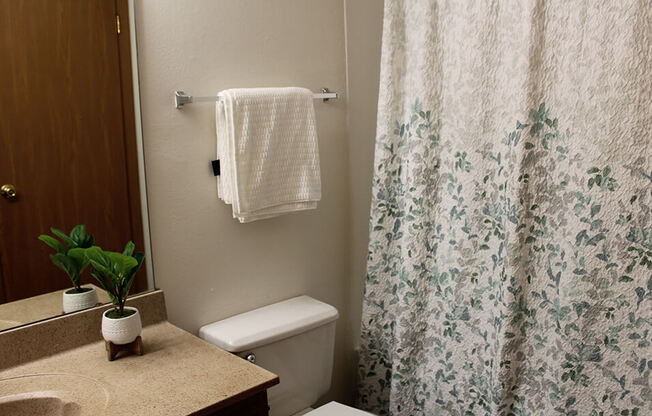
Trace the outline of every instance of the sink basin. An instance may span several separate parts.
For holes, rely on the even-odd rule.
[[[30,374],[10,378],[0,379],[0,415],[31,416],[45,415],[64,416],[104,415],[109,399],[109,393],[102,383],[91,378],[69,374]]]
[[[60,398],[58,392],[50,391],[40,392],[26,393],[0,397],[0,414],[4,415],[23,416],[43,415],[64,416],[76,416],[81,415],[81,409],[78,404],[66,401]]]

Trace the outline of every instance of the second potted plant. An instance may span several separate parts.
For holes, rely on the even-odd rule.
[[[91,273],[106,291],[114,306],[103,313],[102,324],[102,334],[105,340],[117,345],[129,344],[139,336],[142,329],[140,314],[137,308],[125,306],[126,301],[137,271],[141,268],[144,257],[144,253],[133,254],[135,247],[134,243],[130,241],[122,253],[106,251],[96,246],[86,249],[85,253],[92,267]]]
[[[61,239],[61,241],[49,235],[40,235],[39,239],[55,250],[55,254],[50,255],[51,261],[59,268],[68,274],[73,284],[72,288],[68,289],[63,292],[63,312],[68,313],[94,306],[98,303],[98,298],[97,293],[94,287],[89,287],[81,286],[81,275],[89,263],[84,251],[95,243],[93,236],[86,234],[85,225],[77,225],[72,230],[69,236],[59,229],[51,228],[52,233]]]

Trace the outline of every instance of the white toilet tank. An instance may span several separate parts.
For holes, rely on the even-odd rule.
[[[330,388],[332,372],[335,334],[335,323],[339,312],[332,306],[307,296],[300,296],[238,315],[204,326],[199,331],[199,336],[212,344],[245,358],[255,355],[255,363],[279,376],[280,384],[269,389],[268,396],[271,416],[289,416],[310,407]]]

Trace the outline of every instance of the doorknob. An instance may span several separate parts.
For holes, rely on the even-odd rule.
[[[0,187],[0,195],[5,198],[11,201],[16,199],[17,195],[16,191],[14,186],[10,184],[5,184]]]

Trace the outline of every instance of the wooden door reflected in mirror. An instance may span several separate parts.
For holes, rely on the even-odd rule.
[[[139,187],[139,159],[137,145],[127,0],[0,0],[0,77],[3,81],[3,92],[0,96],[0,185],[11,184],[15,190],[15,197],[0,197],[0,304],[71,287],[69,278],[51,263],[49,256],[52,250],[36,238],[39,234],[48,233],[51,225],[68,232],[77,224],[85,224],[87,232],[95,236],[96,244],[107,250],[121,251],[127,241],[134,240],[139,251],[145,251]],[[148,289],[146,270],[140,270],[131,293]],[[87,271],[82,282],[93,282]]]

